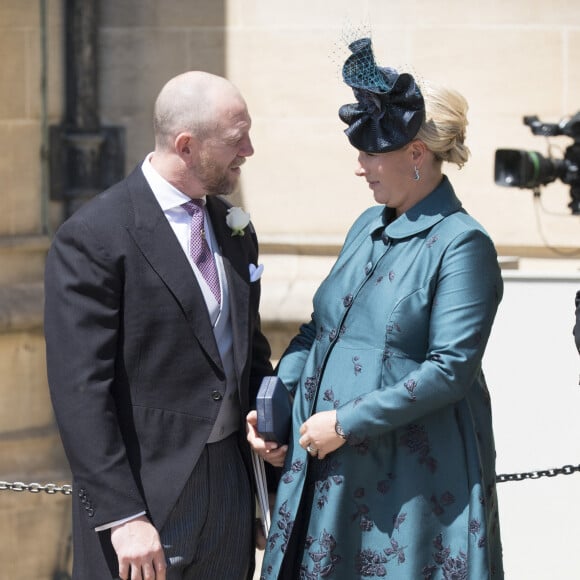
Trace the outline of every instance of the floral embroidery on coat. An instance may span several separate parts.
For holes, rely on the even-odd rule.
[[[404,386],[407,390],[409,394],[412,401],[416,401],[416,396],[414,392],[417,385],[416,381],[412,379],[410,379],[404,383]]]
[[[292,483],[294,480],[294,474],[299,473],[304,467],[305,463],[301,460],[297,460],[292,463],[290,467],[281,477],[281,481],[286,484]]]
[[[281,551],[285,554],[292,530],[294,522],[291,518],[291,514],[288,508],[287,502],[284,502],[280,507],[278,511],[278,519],[276,524],[279,531],[275,531],[271,530],[268,539],[268,545],[271,550],[277,545],[279,539],[283,539],[282,543],[280,547]]]
[[[398,565],[403,564],[406,560],[404,549],[408,546],[402,546],[393,536],[389,540],[389,545],[380,550],[375,550],[367,548],[358,551],[355,557],[355,571],[361,577],[384,577],[388,575],[386,564],[394,560]],[[399,531],[401,524],[405,522],[406,516],[405,512],[393,517],[394,523],[394,530]]]
[[[434,494],[431,496],[430,501],[432,505],[432,514],[439,516],[445,513],[445,507],[452,506],[455,502],[455,498],[452,493],[448,491],[444,493],[439,498]]]
[[[359,361],[360,361],[360,357],[358,356],[354,356],[352,360],[354,369],[354,372],[355,376],[360,374],[362,371],[362,366]]]
[[[362,532],[367,532],[372,530],[374,523],[368,516],[370,510],[368,504],[357,501],[364,498],[365,492],[364,488],[358,488],[354,493],[354,501],[356,508],[356,512],[351,517],[351,521],[359,520],[359,526]]]
[[[303,563],[300,568],[299,580],[317,580],[331,576],[342,559],[340,555],[334,553],[337,547],[337,542],[333,535],[328,532],[324,528],[321,537],[317,540],[309,535],[306,540],[306,547],[309,559],[314,563],[312,569]]]
[[[318,494],[315,498],[315,504],[320,510],[328,503],[328,494],[333,484],[340,486],[343,482],[343,476],[336,473],[340,470],[341,464],[331,456],[327,456],[322,460],[320,460],[320,475],[315,484],[315,488]]]
[[[400,438],[400,444],[408,449],[410,453],[419,455],[419,463],[427,466],[429,470],[433,473],[437,470],[437,460],[430,455],[431,451],[427,433],[423,425],[411,424],[404,428],[404,431]]]
[[[332,402],[333,408],[335,409],[339,407],[340,403],[340,401],[334,397],[334,393],[332,389],[328,389],[324,391],[323,400],[327,402]]]
[[[426,565],[422,571],[424,580],[432,580],[437,569],[441,569],[444,580],[467,580],[468,563],[467,556],[464,552],[460,551],[456,557],[452,557],[450,548],[443,545],[442,535],[440,533],[432,543],[436,551],[433,555],[434,564]]]

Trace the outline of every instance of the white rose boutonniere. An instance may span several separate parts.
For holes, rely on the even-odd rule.
[[[245,212],[242,208],[238,207],[232,207],[227,210],[226,222],[228,226],[232,231],[232,236],[244,236],[245,232],[244,230],[248,225],[250,221],[250,214]]]

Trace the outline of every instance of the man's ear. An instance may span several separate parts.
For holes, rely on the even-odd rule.
[[[174,145],[176,153],[188,166],[198,150],[199,144],[197,139],[193,137],[191,133],[186,132],[182,132],[175,137]]]

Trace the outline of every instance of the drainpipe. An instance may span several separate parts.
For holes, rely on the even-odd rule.
[[[48,235],[50,232],[48,213],[48,192],[49,188],[48,181],[49,170],[48,161],[48,155],[49,139],[48,135],[47,78],[48,73],[47,58],[47,13],[46,0],[40,0],[40,56],[41,60],[40,81],[41,103],[41,149],[40,154],[41,158],[40,163],[41,181],[40,204],[40,224],[41,234]]]
[[[98,62],[98,24],[96,0],[65,0],[66,108],[63,123],[50,127],[50,141],[51,199],[61,201],[63,205],[63,219],[67,218],[80,206],[99,192],[123,177],[124,171],[124,130],[120,127],[105,127],[100,124]]]

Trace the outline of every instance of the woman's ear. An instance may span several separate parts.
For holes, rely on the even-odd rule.
[[[410,143],[410,147],[413,163],[420,165],[424,159],[427,148],[423,141],[416,139]]]

